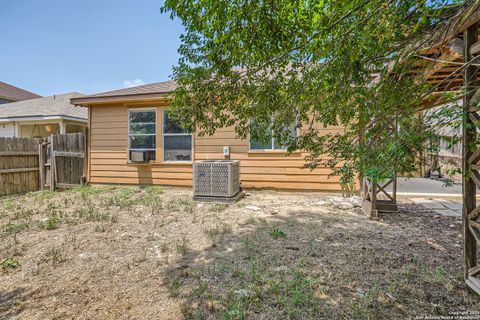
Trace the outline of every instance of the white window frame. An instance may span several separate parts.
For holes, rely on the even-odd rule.
[[[128,130],[128,160],[129,164],[131,161],[130,155],[130,151],[155,151],[156,153],[157,143],[157,137],[156,139],[157,131],[157,112],[156,108],[130,108],[128,111],[128,118],[127,122]],[[154,133],[152,134],[131,134],[130,131],[130,125],[131,113],[134,112],[146,112],[144,111],[150,112],[154,112],[155,116],[155,120]],[[130,138],[132,136],[155,136],[155,148],[149,148],[143,149],[135,148],[131,148],[130,143],[131,145]],[[153,124],[149,122],[145,123],[142,124]]]
[[[162,162],[171,163],[192,163],[193,161],[193,137],[192,133],[165,133],[165,125],[166,119],[165,115],[167,111],[164,107],[162,114]],[[190,153],[191,151],[190,159],[192,160],[165,160],[165,136],[190,136],[191,142],[191,148]]]
[[[273,130],[269,129],[272,131],[271,141],[272,145],[272,147],[268,149],[252,149],[251,146],[251,136],[249,132],[248,135],[248,143],[249,151],[255,152],[256,151],[262,152],[263,151],[287,151],[287,149],[285,148],[275,148],[275,139],[274,134],[273,136]],[[296,127],[298,123],[296,119],[294,123],[295,127],[295,131],[296,137],[294,138],[297,138],[299,134],[299,129]]]

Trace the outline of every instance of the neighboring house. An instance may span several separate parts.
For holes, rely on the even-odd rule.
[[[286,151],[273,140],[266,144],[253,141],[237,139],[233,126],[219,130],[212,136],[199,137],[182,130],[165,112],[169,105],[172,93],[176,87],[175,82],[167,81],[72,99],[72,104],[89,107],[89,162],[88,179],[91,183],[136,184],[145,185],[152,184],[186,186],[192,186],[192,163],[196,161],[218,159],[240,160],[242,185],[247,188],[265,188],[307,190],[337,191],[341,189],[338,177],[327,177],[332,171],[327,168],[318,168],[313,171],[303,169],[305,152],[295,152],[288,156]],[[148,161],[141,163],[132,161],[132,151],[137,155],[140,150]],[[326,129],[319,125],[319,130],[340,132],[342,128]],[[225,147],[230,155],[224,156]]]
[[[443,177],[456,178],[457,180],[461,180],[461,176],[460,172],[462,155],[462,137],[461,118],[456,119],[452,119],[452,122],[438,126],[431,124],[435,129],[435,138],[431,139],[429,148],[426,153],[425,160],[425,175],[428,177]],[[455,103],[451,103],[434,108],[425,112],[427,116],[432,112],[437,112],[442,108],[461,108],[464,102],[460,101],[456,101]]]
[[[41,97],[41,96],[19,88],[9,84],[0,81],[0,104],[3,104],[13,102],[20,101],[37,98]]]
[[[0,137],[46,137],[53,133],[65,133],[82,132],[87,127],[88,119],[87,108],[70,105],[70,99],[84,96],[79,93],[68,93],[49,97],[43,97],[16,102],[5,104],[0,106]]]

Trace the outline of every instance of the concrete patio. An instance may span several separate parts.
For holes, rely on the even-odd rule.
[[[430,209],[443,216],[452,216],[456,217],[461,216],[462,208],[462,184],[456,184],[452,186],[446,187],[442,181],[435,180],[424,178],[406,178],[402,177],[397,179],[397,198],[409,200],[414,203],[421,205],[428,209]],[[391,191],[390,185],[386,190]]]

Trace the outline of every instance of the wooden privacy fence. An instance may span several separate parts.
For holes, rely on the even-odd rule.
[[[86,146],[86,135],[82,133],[73,133],[75,134],[52,135],[47,139],[15,138],[8,138],[0,137],[0,196],[2,196],[33,191],[41,190],[48,188],[53,191],[57,188],[66,188],[80,184],[85,181],[87,167]]]
[[[67,188],[78,185],[85,181],[87,167],[86,146],[86,136],[82,133],[75,133],[73,134],[56,134],[52,135],[45,141],[41,144],[39,152],[40,164],[40,183],[41,189],[48,188],[53,191],[57,188]]]
[[[35,139],[21,138],[6,138],[0,137],[0,196],[9,195],[19,193],[25,193],[31,191],[35,191],[39,189],[39,140]]]

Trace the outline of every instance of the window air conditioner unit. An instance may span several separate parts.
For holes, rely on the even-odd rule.
[[[145,151],[131,151],[131,162],[141,163],[150,161],[149,156],[149,152]]]
[[[241,192],[240,183],[240,162],[237,160],[208,160],[206,161],[196,162],[193,166],[193,188],[194,198],[198,199],[202,197],[233,198]]]

